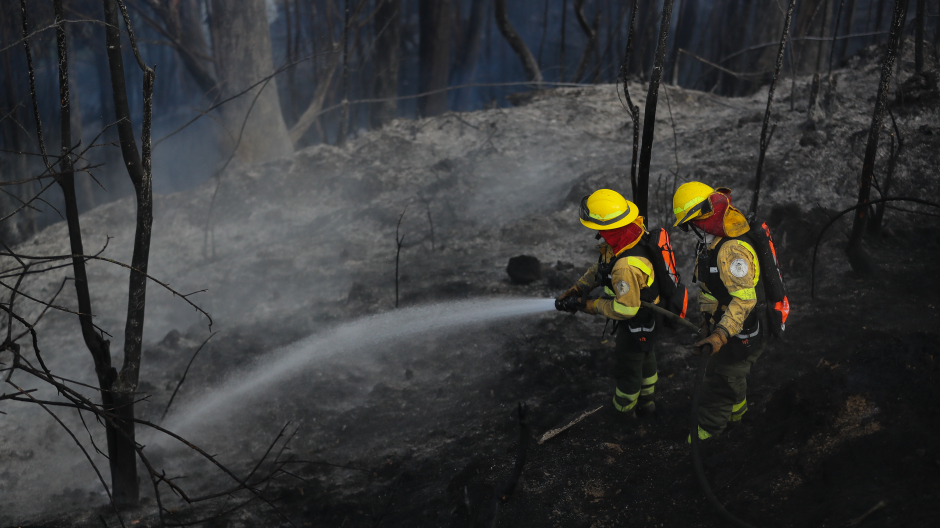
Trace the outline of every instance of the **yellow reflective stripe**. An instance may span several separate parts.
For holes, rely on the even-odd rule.
[[[605,286],[604,290],[605,294],[611,296],[611,297],[615,297],[615,295],[614,291],[609,288]]]
[[[698,430],[698,436],[699,440],[707,440],[707,439],[712,437],[712,435],[703,429],[699,425]],[[687,439],[687,443],[691,443],[691,438],[690,435]]]
[[[741,410],[741,408],[746,406],[747,402],[746,400],[747,399],[743,400],[739,403],[733,405],[732,409],[732,413],[735,413]]]
[[[612,303],[613,308],[616,313],[627,316],[632,317],[638,313],[639,307],[629,307],[618,302],[615,299]]]
[[[655,373],[651,376],[643,379],[641,384],[644,386],[655,384],[658,380],[658,373]]]
[[[711,301],[718,302],[717,299],[710,294],[703,290],[699,293],[706,299]]]
[[[753,258],[754,274],[754,285],[756,286],[758,282],[759,278],[760,271],[759,260],[753,248],[747,243],[740,240],[735,241],[750,252]]]
[[[655,390],[655,385],[651,385],[649,386],[642,387],[640,393],[643,396],[648,396],[654,394]]]
[[[652,286],[653,280],[653,274],[652,270],[636,257],[627,257],[627,261],[628,265],[635,267],[639,269],[645,273],[648,277],[647,284],[648,287]]]
[[[756,299],[756,288],[745,288],[733,292],[729,292],[731,296],[743,300],[752,300]]]
[[[686,202],[683,206],[678,208],[674,208],[674,214],[679,214],[677,213],[683,212],[692,207],[696,205],[705,199],[704,197],[698,196]]]
[[[615,388],[615,393],[616,397],[623,398],[632,401],[636,400],[639,396],[640,392],[632,394],[627,394],[622,392],[619,388]]]
[[[616,217],[625,214],[623,211],[618,210],[607,215],[603,217],[595,213],[589,213],[590,217],[595,219],[605,221]]]
[[[637,402],[636,399],[628,404],[629,405],[623,406],[619,404],[616,397],[613,398],[613,403],[616,410],[622,412],[626,412],[632,410],[636,406]]]

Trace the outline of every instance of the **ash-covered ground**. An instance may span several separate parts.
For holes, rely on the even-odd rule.
[[[632,127],[612,85],[527,93],[515,107],[397,122],[337,147],[322,145],[268,165],[237,168],[193,191],[157,197],[150,273],[181,293],[208,289],[190,298],[212,315],[214,336],[197,356],[166,420],[162,413],[193,352],[211,333],[206,319],[156,284],[150,284],[140,391],[150,397],[136,406],[139,417],[174,427],[241,476],[248,475],[284,425],[293,436],[278,460],[292,460],[277,477],[258,488],[274,508],[244,492],[192,507],[162,489],[170,523],[206,519],[205,526],[320,526],[722,526],[695,483],[685,439],[695,360],[688,355],[690,335],[666,332],[659,346],[658,418],[630,425],[605,409],[541,445],[530,442],[521,481],[493,520],[494,492],[504,484],[515,462],[519,438],[516,405],[526,405],[528,429],[535,437],[611,400],[612,341],[603,336],[604,320],[550,312],[493,319],[478,314],[519,300],[554,298],[596,259],[593,234],[576,221],[579,197],[604,186],[629,194]],[[883,229],[865,242],[878,271],[867,278],[851,271],[843,251],[851,217],[844,217],[822,238],[816,270],[816,299],[809,298],[813,244],[829,217],[854,203],[880,69],[881,53],[872,47],[835,73],[835,90],[826,109],[808,112],[809,78],[798,78],[792,104],[789,78],[779,84],[772,120],[776,126],[766,159],[760,214],[774,229],[790,290],[792,312],[785,341],[771,343],[749,378],[749,411],[742,425],[705,446],[706,473],[727,509],[757,526],[839,526],[885,501],[861,526],[934,526],[940,516],[940,367],[938,363],[940,223],[936,217],[888,208]],[[651,175],[651,226],[669,220],[673,187],[692,179],[730,188],[742,208],[750,200],[767,89],[740,99],[664,86],[660,93]],[[67,526],[120,525],[93,472],[64,430],[35,405],[4,403],[0,426],[0,526]],[[909,83],[904,100],[890,106],[903,144],[890,194],[935,199],[940,193],[940,113],[937,99],[912,85],[908,56],[899,80]],[[139,429],[138,438],[157,466],[195,497],[228,488],[233,481],[166,437]],[[73,315],[50,311],[37,328],[45,361],[58,374],[95,386],[93,368]],[[87,249],[120,261],[130,261],[134,204],[124,199],[81,216]],[[120,352],[127,283],[126,270],[100,261],[88,263],[97,324],[112,334],[112,350]],[[31,256],[67,253],[66,225],[57,223],[18,248]],[[510,256],[533,255],[542,262],[542,279],[526,286],[511,284],[504,269]],[[409,331],[480,299],[473,315],[483,321],[422,332]],[[121,516],[139,526],[158,526],[153,492],[141,465],[143,505]],[[31,295],[48,300],[68,274],[63,269],[24,280]],[[395,310],[396,229],[401,216],[400,317],[384,327],[373,324]],[[672,238],[689,283],[693,238],[676,231]],[[884,179],[894,128],[887,117],[875,177]],[[311,356],[259,382],[274,363],[306,348]],[[58,412],[86,446],[90,439],[77,415]],[[73,291],[68,283],[55,303],[75,308]],[[631,83],[630,92],[642,109],[647,87]],[[18,309],[34,318],[42,307],[26,303]],[[96,444],[104,445],[103,432],[89,422]],[[107,479],[107,460],[91,455]]]

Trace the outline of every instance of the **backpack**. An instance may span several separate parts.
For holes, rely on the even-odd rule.
[[[790,309],[786,285],[780,267],[773,239],[769,228],[766,222],[759,223],[755,221],[750,224],[750,229],[742,238],[747,237],[757,254],[762,275],[761,279],[766,297],[766,309],[772,335],[778,339],[782,339]]]
[[[661,227],[650,232],[641,243],[646,245],[652,257],[650,260],[653,264],[659,290],[660,305],[682,318],[686,318],[688,306],[688,290],[681,280],[676,264],[676,260],[668,232]],[[676,328],[676,323],[666,317],[666,325],[671,328]]]

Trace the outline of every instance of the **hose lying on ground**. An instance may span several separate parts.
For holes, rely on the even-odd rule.
[[[702,383],[705,375],[708,359],[711,353],[711,347],[706,345],[703,349],[700,357],[692,399],[689,433],[691,441],[691,449],[693,465],[699,484],[706,497],[720,516],[733,525],[742,528],[755,528],[755,527],[739,519],[726,510],[714,494],[708,482],[702,466],[702,460],[699,447],[698,428],[698,412]],[[642,306],[682,324],[697,333],[699,328],[691,322],[661,307],[645,302],[641,302]]]

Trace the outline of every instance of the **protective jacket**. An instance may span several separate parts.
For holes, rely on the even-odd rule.
[[[705,251],[699,251],[695,275],[702,288],[698,298],[701,311],[711,319],[711,323],[725,332],[729,338],[734,337],[744,340],[758,335],[761,310],[755,308],[765,305],[765,295],[763,287],[759,286],[760,276],[759,260],[753,247],[746,239],[746,234],[738,237],[717,237],[707,245]]]
[[[619,255],[615,255],[610,245],[604,242],[597,246],[600,253],[599,260],[578,280],[578,284],[582,285],[589,291],[600,286],[604,286],[604,296],[595,302],[595,311],[613,320],[626,320],[645,315],[649,311],[640,307],[640,300],[653,303],[658,302],[657,290],[654,286],[655,276],[652,264],[642,246],[636,244],[621,251]],[[606,273],[602,273],[609,268],[611,261],[614,266]]]

